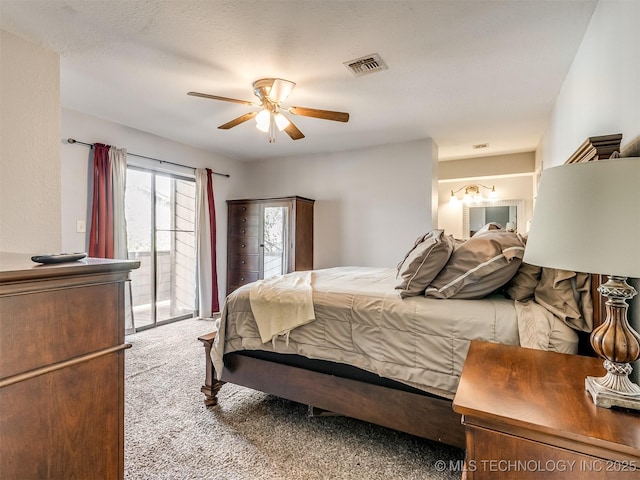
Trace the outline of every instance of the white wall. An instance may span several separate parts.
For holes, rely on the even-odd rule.
[[[428,232],[435,223],[432,210],[432,174],[437,157],[437,148],[431,139],[388,145],[337,153],[287,158],[251,163],[249,191],[257,198],[299,195],[316,200],[314,214],[314,268],[322,268],[343,265],[394,267],[404,256],[419,235]]]
[[[214,171],[231,174],[230,178],[214,176],[214,199],[216,207],[217,243],[217,262],[219,285],[222,302],[226,288],[227,211],[226,199],[242,194],[246,164],[144,132],[67,109],[62,109],[62,135],[57,137],[61,150],[62,220],[62,249],[66,251],[86,251],[86,234],[76,232],[76,221],[86,219],[90,206],[87,189],[88,181],[91,174],[92,161],[89,148],[78,144],[68,144],[65,140],[69,138],[88,143],[102,143],[122,148],[126,148],[128,152],[199,168],[210,168]],[[129,161],[144,163],[145,161],[129,156]],[[193,174],[191,169],[182,169],[183,174]],[[146,162],[155,167],[162,167],[156,162]]]
[[[537,150],[537,162],[543,162],[544,168],[562,164],[588,136],[623,133],[622,148],[640,134],[640,2],[636,0],[601,0],[596,8],[581,45],[566,78],[556,102],[549,125]]]
[[[439,168],[440,173],[438,181],[467,178],[474,178],[491,177],[509,175],[518,175],[524,173],[530,173],[535,171],[535,152],[524,152],[520,153],[497,155],[442,161]]]
[[[564,83],[554,108],[549,126],[536,152],[536,160],[543,163],[544,168],[562,164],[587,137],[601,135],[619,133],[623,134],[622,148],[640,135],[640,3],[636,0],[625,1],[601,0],[597,6],[578,52]],[[631,302],[629,312],[630,321],[636,330],[640,330],[640,299],[637,295]],[[640,362],[636,362],[634,374],[636,383],[640,381]],[[630,206],[629,215],[638,215],[637,207]],[[637,279],[631,282],[638,288],[640,283]]]
[[[27,253],[40,253],[59,252],[61,248],[61,212],[60,205],[61,193],[60,146],[59,142],[60,122],[59,56],[55,53],[25,41],[5,31],[0,32],[0,250]]]

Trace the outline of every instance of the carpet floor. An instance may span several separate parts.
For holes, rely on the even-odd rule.
[[[460,479],[463,456],[462,450],[345,417],[308,417],[306,406],[231,384],[224,385],[219,394],[219,406],[206,408],[200,390],[204,377],[204,350],[197,337],[213,330],[212,320],[189,319],[127,336],[125,340],[133,345],[125,354],[125,479],[201,479],[250,480],[403,479]]]

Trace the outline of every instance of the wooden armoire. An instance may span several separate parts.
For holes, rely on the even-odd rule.
[[[227,201],[228,209],[227,295],[241,286],[257,280],[296,271],[313,269],[313,220],[314,200],[297,196],[276,198],[231,200]]]

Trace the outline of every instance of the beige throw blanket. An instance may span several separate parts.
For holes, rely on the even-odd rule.
[[[255,282],[250,289],[250,304],[263,344],[282,335],[287,336],[292,329],[313,321],[315,317],[312,299],[311,272],[307,271],[277,276]]]

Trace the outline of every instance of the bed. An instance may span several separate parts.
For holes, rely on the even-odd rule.
[[[511,232],[507,245],[501,242],[500,268],[493,268],[488,272],[493,281],[503,282],[498,289],[491,283],[479,292],[474,281],[448,298],[447,289],[457,282],[442,274],[449,268],[457,279],[487,267],[479,260],[474,268],[462,264],[472,239],[462,242],[446,237],[443,231],[433,230],[417,240],[397,269],[343,267],[290,274],[309,281],[315,319],[286,330],[266,341],[252,310],[251,296],[257,285],[246,285],[227,296],[217,331],[199,338],[204,343],[207,366],[203,391],[207,406],[217,405],[217,392],[227,381],[308,405],[313,413],[341,414],[451,445],[464,448],[464,432],[460,416],[452,410],[452,400],[470,341],[475,339],[510,344],[553,339],[552,350],[588,352],[588,332],[602,321],[601,307],[592,291],[601,283],[599,276],[583,276],[579,320],[566,313],[560,303],[549,302],[559,310],[548,316],[542,338],[538,312],[525,310],[533,302],[514,300],[523,290],[536,289],[544,280],[544,273],[538,271],[534,280],[521,262],[525,241]],[[449,256],[430,275],[427,288],[403,283],[402,266],[414,261],[418,247],[429,248],[434,237],[450,246]],[[570,286],[576,299],[576,276],[559,278],[556,272],[547,272],[547,284]],[[488,226],[479,239],[507,238],[507,232],[497,231]],[[603,141],[607,136],[588,139],[596,150]],[[598,159],[583,144],[580,156]],[[479,251],[473,247],[471,257],[477,257]],[[474,294],[465,299],[465,290]],[[488,252],[488,258],[500,257]],[[432,254],[429,264],[436,263]],[[538,324],[525,323],[534,319]],[[525,281],[513,283],[516,278]]]

